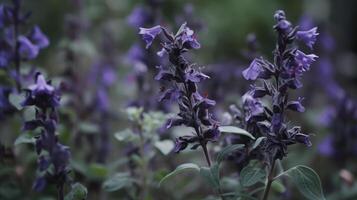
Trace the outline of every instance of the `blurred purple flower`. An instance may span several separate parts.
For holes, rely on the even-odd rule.
[[[23,36],[19,36],[18,40],[20,45],[19,46],[19,50],[21,58],[25,60],[32,60],[32,59],[36,58],[39,53],[39,47],[33,44],[27,37]]]
[[[317,39],[317,37],[319,34],[317,31],[317,27],[315,27],[307,31],[298,31],[296,34],[297,39],[303,41],[311,50]]]
[[[151,28],[140,28],[139,34],[141,34],[143,39],[146,43],[146,49],[148,49],[151,45],[153,41],[162,31],[162,30],[161,26],[158,25]]]
[[[299,50],[298,49],[295,53],[295,60],[299,70],[300,71],[302,72],[307,71],[310,69],[310,65],[319,57],[314,54],[310,54],[306,55],[306,54]]]
[[[319,153],[325,156],[333,156],[335,152],[333,145],[333,138],[331,136],[327,136],[329,137],[324,138],[320,144],[318,145],[318,149]]]
[[[145,8],[141,6],[138,6],[134,8],[131,13],[127,18],[127,23],[132,26],[137,28],[140,27],[144,26],[147,23],[150,16],[148,12]]]
[[[49,41],[47,37],[41,30],[38,26],[35,26],[32,30],[29,36],[29,38],[33,44],[37,46],[41,49],[47,47],[49,45]]]

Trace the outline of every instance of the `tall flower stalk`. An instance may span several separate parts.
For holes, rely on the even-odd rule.
[[[164,39],[162,39],[162,50],[156,53],[161,57],[167,55],[172,66],[168,67],[158,66],[159,72],[154,78],[159,81],[164,81],[168,83],[166,87],[162,87],[162,91],[158,101],[168,100],[177,101],[180,111],[175,118],[170,119],[167,124],[166,128],[182,125],[193,128],[195,134],[191,135],[187,135],[176,138],[174,151],[178,153],[187,148],[189,144],[192,144],[192,149],[202,148],[208,165],[211,166],[211,161],[207,147],[207,143],[211,141],[215,141],[220,135],[217,122],[212,119],[212,114],[207,110],[215,105],[215,101],[201,95],[198,90],[197,85],[201,81],[210,78],[197,69],[194,64],[190,64],[184,57],[184,53],[192,49],[199,49],[200,45],[196,39],[193,31],[184,23],[175,35],[171,34],[164,28],[160,26],[156,26],[151,28],[140,28],[140,33],[146,43],[146,48],[150,47],[154,39],[163,32]]]
[[[21,62],[35,59],[38,55],[40,50],[48,46],[49,42],[48,38],[44,35],[38,26],[34,26],[31,30],[24,34],[21,29],[27,22],[30,15],[30,12],[23,13],[21,9],[22,7],[22,0],[12,0],[12,5],[0,5],[0,30],[1,34],[0,43],[0,68],[5,69],[8,73],[14,80],[16,85],[17,91],[21,91],[21,73],[20,75]]]
[[[58,200],[64,200],[64,185],[68,179],[69,170],[68,165],[70,157],[70,152],[68,147],[63,145],[60,143],[56,134],[56,128],[58,123],[57,108],[58,108],[60,99],[59,92],[56,88],[52,86],[50,81],[46,81],[43,75],[37,72],[35,79],[35,84],[31,85],[25,90],[27,95],[26,98],[22,104],[25,107],[34,106],[36,112],[35,119],[25,122],[24,127],[24,131],[33,130],[40,128],[42,133],[36,138],[36,145],[35,145],[38,156],[38,175],[33,185],[33,189],[37,191],[42,191],[48,183],[53,183],[56,185],[58,192]]]
[[[274,28],[277,34],[277,43],[274,52],[274,62],[272,63],[263,58],[257,58],[253,60],[249,67],[242,72],[245,79],[254,81],[259,79],[263,82],[262,86],[254,86],[246,95],[252,102],[250,109],[251,117],[255,117],[255,122],[260,125],[260,130],[264,130],[263,133],[266,138],[264,145],[268,167],[267,183],[262,200],[268,199],[270,188],[274,178],[274,169],[276,160],[280,160],[287,155],[287,146],[297,143],[302,143],[308,146],[312,146],[308,135],[303,133],[300,126],[291,126],[286,115],[286,111],[289,110],[300,112],[304,112],[305,109],[302,104],[303,97],[296,100],[289,100],[289,91],[298,89],[302,87],[301,78],[304,72],[309,70],[311,64],[316,60],[317,56],[313,54],[306,54],[297,48],[296,42],[301,41],[311,49],[315,42],[318,34],[316,26],[309,30],[298,30],[298,27],[293,27],[291,23],[286,19],[284,11],[278,10],[274,16],[277,23]],[[266,96],[270,99],[271,105],[264,105],[260,99]]]

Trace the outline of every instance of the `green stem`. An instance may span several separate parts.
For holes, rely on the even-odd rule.
[[[144,200],[146,198],[148,190],[147,183],[147,176],[148,170],[147,161],[145,157],[144,156],[145,151],[144,150],[145,140],[143,136],[141,130],[140,132],[140,152],[143,160],[142,171],[142,182],[141,189],[142,189],[141,193],[141,197],[140,199]]]
[[[270,170],[268,176],[267,184],[264,192],[263,199],[261,200],[267,200],[268,198],[269,193],[271,186],[271,185],[274,180],[273,171],[274,173],[275,160],[274,160],[271,165]]]

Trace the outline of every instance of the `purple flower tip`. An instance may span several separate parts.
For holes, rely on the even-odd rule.
[[[161,33],[162,29],[160,25],[158,25],[151,28],[138,28],[140,29],[139,34],[141,34],[143,39],[146,43],[146,49],[148,49],[151,45],[154,39]]]
[[[19,49],[20,54],[22,59],[28,60],[32,60],[32,59],[36,58],[39,52],[39,50],[38,46],[34,45],[27,37],[23,36],[19,36],[18,40],[20,44]]]
[[[255,80],[257,79],[259,75],[262,70],[262,67],[259,61],[259,59],[254,59],[251,63],[249,67],[242,72],[243,76],[246,80]]]
[[[40,48],[41,49],[47,47],[49,45],[49,41],[47,37],[41,30],[38,26],[35,26],[31,32],[29,37],[33,44],[34,44]]]
[[[317,39],[317,37],[319,34],[317,31],[317,27],[315,27],[311,29],[306,31],[298,31],[296,35],[297,39],[303,41],[311,50]]]
[[[185,27],[185,30],[183,32],[181,37],[182,41],[184,47],[188,49],[199,49],[200,47],[200,45],[196,39],[195,34],[194,36],[194,31],[189,28],[190,27]]]
[[[309,54],[307,55],[302,52],[303,51],[297,50],[295,54],[295,60],[298,67],[302,72],[306,71],[310,69],[310,65],[319,57],[314,54]]]

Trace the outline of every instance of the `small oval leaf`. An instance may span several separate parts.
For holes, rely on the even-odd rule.
[[[106,180],[103,184],[103,189],[109,192],[111,192],[119,190],[127,186],[131,186],[134,181],[135,180],[129,177],[131,176],[127,173],[117,173],[112,177]]]
[[[242,185],[242,186],[247,187],[251,186],[259,182],[264,181],[266,174],[265,170],[260,166],[259,167],[259,163],[254,161],[251,161],[247,166],[243,168],[240,174],[240,181]]]
[[[163,141],[159,141],[155,142],[155,146],[162,154],[167,155],[173,150],[174,146],[174,144],[172,140],[161,140]]]
[[[174,176],[181,172],[185,170],[194,170],[198,172],[200,171],[200,167],[197,165],[193,163],[187,163],[179,165],[176,169],[168,174],[163,178],[161,180],[159,183],[159,188],[163,182],[172,176]]]
[[[16,146],[20,144],[35,144],[36,140],[34,137],[29,134],[22,134],[15,140],[14,145]]]
[[[25,99],[24,95],[22,94],[11,93],[9,96],[9,100],[12,105],[18,110],[22,110],[23,108],[21,104]]]
[[[76,183],[71,186],[71,191],[65,196],[65,200],[83,200],[87,199],[87,194],[88,192],[86,187],[79,183]]]
[[[219,173],[218,169],[219,171],[218,165],[215,165],[211,167],[213,168],[203,167],[201,167],[200,170],[200,174],[210,186],[216,189],[218,189],[220,186],[218,173]]]
[[[252,148],[252,150],[256,149],[265,138],[266,140],[266,137],[261,137],[257,138]]]
[[[233,126],[220,126],[219,129],[220,132],[225,133],[230,133],[242,135],[249,137],[254,140],[255,140],[255,138],[252,134],[241,128]]]
[[[294,167],[284,172],[280,175],[278,177],[282,175],[286,175],[290,177],[293,181],[301,193],[302,195],[311,200],[325,200],[320,179],[317,173],[312,169],[306,166],[300,165],[295,167]]]

